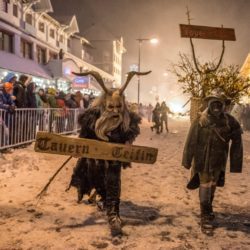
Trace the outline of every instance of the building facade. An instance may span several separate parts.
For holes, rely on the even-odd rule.
[[[88,39],[93,47],[92,53],[93,57],[93,63],[96,67],[100,68],[104,71],[114,76],[114,80],[113,87],[118,87],[121,85],[122,75],[122,59],[123,55],[126,51],[122,37],[117,38],[100,25],[95,24],[88,29],[84,32],[84,36]]]
[[[66,91],[74,89],[74,82],[77,78],[71,73],[74,71],[79,72],[85,70],[94,70],[99,72],[107,83],[115,81],[115,76],[93,65],[93,56],[91,56],[91,44],[84,38],[78,35],[79,29],[77,21],[75,16],[63,17],[58,17],[53,14],[53,9],[50,0],[0,0],[0,79],[6,75],[8,71],[12,71],[18,74],[26,74],[31,75],[39,87],[56,87],[61,90]],[[76,89],[81,90],[91,89],[98,92],[99,87],[90,76],[87,80],[78,81]],[[81,89],[81,82],[85,82]]]

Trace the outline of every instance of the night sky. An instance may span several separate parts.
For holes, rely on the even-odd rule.
[[[93,25],[101,25],[116,37],[123,36],[127,51],[124,56],[123,67],[123,76],[129,69],[129,65],[133,64],[138,62],[138,45],[137,38],[146,38],[157,37],[160,41],[158,45],[154,46],[146,42],[143,43],[142,47],[141,70],[152,70],[151,76],[141,78],[141,100],[147,103],[151,100],[154,101],[155,95],[149,93],[151,89],[158,91],[161,101],[175,102],[184,103],[186,99],[182,96],[175,78],[169,73],[167,77],[162,74],[170,67],[170,64],[178,61],[178,52],[191,53],[189,39],[180,38],[179,23],[187,23],[186,6],[188,5],[191,12],[192,24],[219,27],[223,24],[224,27],[235,28],[237,42],[225,42],[226,48],[223,64],[237,64],[241,66],[250,50],[250,0],[141,0],[51,0],[55,12],[65,15],[75,14],[82,34]],[[221,41],[213,41],[196,39],[194,42],[197,55],[201,62],[216,60],[220,56],[221,50]],[[135,78],[130,84],[127,91],[130,100],[137,101],[137,81]]]

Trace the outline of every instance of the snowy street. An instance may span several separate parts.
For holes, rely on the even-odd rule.
[[[218,188],[215,198],[214,206],[217,226],[213,237],[206,236],[200,232],[199,224],[199,213],[198,190],[190,191],[185,188],[189,177],[189,171],[181,167],[181,160],[184,143],[190,123],[186,120],[169,120],[170,134],[165,133],[158,135],[150,131],[150,124],[144,121],[141,127],[141,134],[134,144],[144,146],[157,147],[159,150],[157,162],[153,165],[133,164],[133,167],[122,171],[121,217],[124,224],[123,228],[124,236],[120,238],[111,238],[105,214],[92,205],[88,204],[86,197],[82,203],[76,204],[77,196],[76,189],[72,188],[66,192],[76,159],[72,159],[56,178],[49,188],[46,196],[37,204],[36,196],[56,170],[69,156],[63,156],[37,153],[33,151],[34,144],[25,149],[19,149],[10,154],[3,154],[0,159],[0,249],[76,249],[80,250],[91,249],[141,249],[145,250],[182,249],[238,249],[245,250],[250,249],[250,133],[243,134],[244,144],[244,165],[242,174],[231,174],[227,171],[225,188]]]

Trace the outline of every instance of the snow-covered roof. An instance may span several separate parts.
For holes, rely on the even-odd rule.
[[[49,0],[40,0],[40,1],[34,4],[32,8],[33,8],[34,11],[39,12],[53,12],[53,8],[51,4],[51,1]]]
[[[76,17],[75,15],[72,16],[58,15],[54,13],[50,13],[52,14],[49,14],[52,18],[59,22],[61,25],[66,27],[64,31],[70,34],[74,34],[79,32],[79,29]]]

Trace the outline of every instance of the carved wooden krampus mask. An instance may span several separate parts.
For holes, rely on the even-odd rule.
[[[95,132],[98,137],[103,140],[108,141],[107,134],[115,129],[121,124],[123,128],[126,132],[129,127],[129,118],[128,111],[126,107],[124,94],[123,94],[131,79],[136,75],[140,76],[141,75],[147,75],[152,71],[144,72],[140,72],[132,71],[128,73],[126,81],[121,88],[110,89],[106,87],[103,80],[101,76],[98,72],[94,71],[89,71],[82,73],[77,73],[73,72],[74,75],[81,76],[92,75],[97,81],[103,89],[104,93],[101,98],[100,107],[101,105],[101,115],[99,119],[97,119],[95,126]]]

